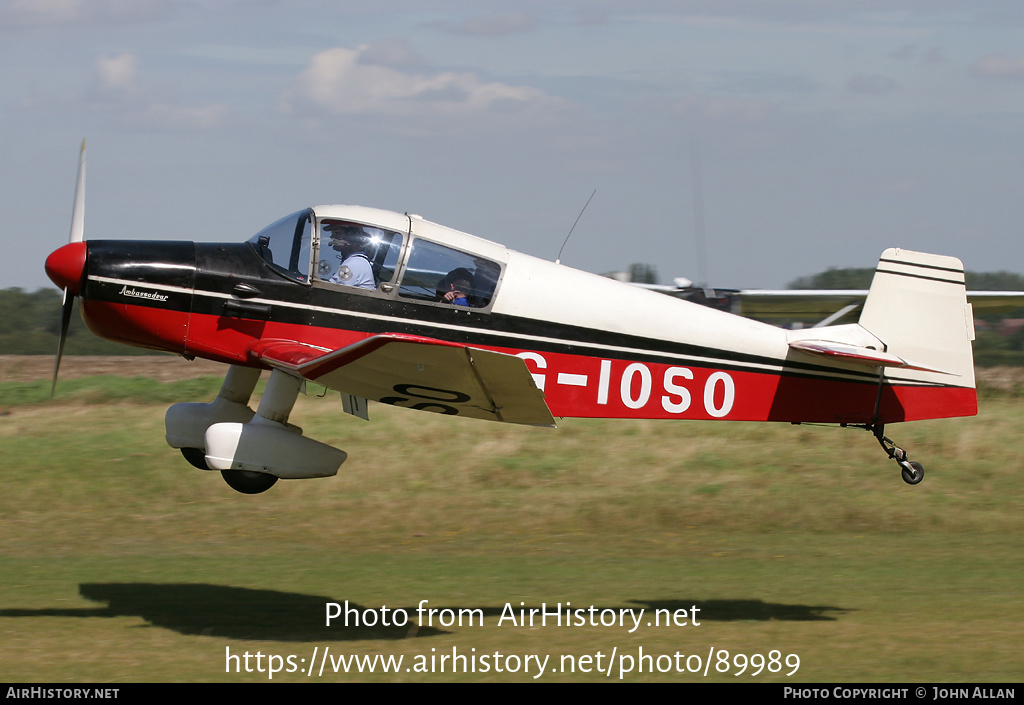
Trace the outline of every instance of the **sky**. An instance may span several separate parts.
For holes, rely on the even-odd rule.
[[[42,270],[45,256],[68,240],[79,144],[89,139],[85,238],[240,241],[287,213],[322,203],[355,204],[411,213],[553,261],[586,201],[597,190],[560,256],[563,264],[594,272],[622,270],[635,261],[654,265],[663,284],[681,275],[715,286],[776,288],[829,267],[873,267],[882,250],[891,246],[959,256],[972,271],[1024,271],[1024,3],[987,0],[564,0],[374,0],[0,0],[0,242],[0,288],[52,286]]]

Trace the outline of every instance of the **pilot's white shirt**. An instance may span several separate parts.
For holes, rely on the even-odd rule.
[[[330,278],[330,282],[360,288],[375,289],[376,285],[368,258],[364,253],[358,252],[350,255],[343,261],[334,275]]]

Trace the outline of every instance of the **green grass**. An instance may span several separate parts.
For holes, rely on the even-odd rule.
[[[215,396],[222,382],[222,378],[207,376],[166,383],[160,383],[145,377],[124,377],[99,375],[59,381],[54,396],[61,402],[76,402],[95,405],[121,401],[171,404],[182,399],[203,399]],[[0,382],[0,408],[8,409],[21,406],[50,403],[52,382],[47,379],[28,382]]]
[[[0,507],[0,681],[266,681],[267,673],[225,673],[225,650],[311,658],[314,647],[338,654],[433,656],[452,653],[550,655],[549,670],[562,655],[701,654],[712,648],[747,654],[779,651],[801,657],[795,681],[1008,682],[1019,680],[1024,631],[1024,561],[1021,550],[1024,449],[1018,441],[1024,406],[1015,394],[987,394],[979,418],[892,426],[886,431],[927,467],[923,484],[907,487],[869,434],[855,430],[763,424],[565,420],[557,430],[502,426],[371,405],[371,423],[343,415],[338,398],[301,399],[292,418],[309,435],[347,450],[350,457],[335,479],[279,482],[269,493],[251,497],[232,493],[215,473],[196,471],[162,441],[166,401],[212,398],[217,380],[162,385],[113,378],[76,389],[61,382],[57,400],[12,404],[3,385],[0,450],[5,482]],[[701,608],[700,627],[523,627],[497,623],[505,603],[537,608],[562,602],[583,608]],[[325,602],[347,600],[361,609],[435,607],[482,609],[485,625],[405,628],[324,626]],[[532,680],[528,674],[488,673],[275,675],[274,681],[397,680]],[[729,675],[629,674],[624,680],[788,680],[783,674]],[[595,673],[546,673],[541,680],[617,680],[617,662],[611,678]]]

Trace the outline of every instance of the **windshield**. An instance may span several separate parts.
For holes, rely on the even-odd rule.
[[[284,275],[302,282],[308,282],[311,239],[311,212],[307,209],[287,216],[264,228],[248,240],[267,263]]]

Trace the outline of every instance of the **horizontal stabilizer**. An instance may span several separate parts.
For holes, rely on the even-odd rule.
[[[821,340],[796,340],[789,343],[789,348],[812,354],[836,358],[848,362],[874,367],[893,367],[934,372],[944,374],[956,374],[931,367],[919,365],[893,354],[871,348]]]

